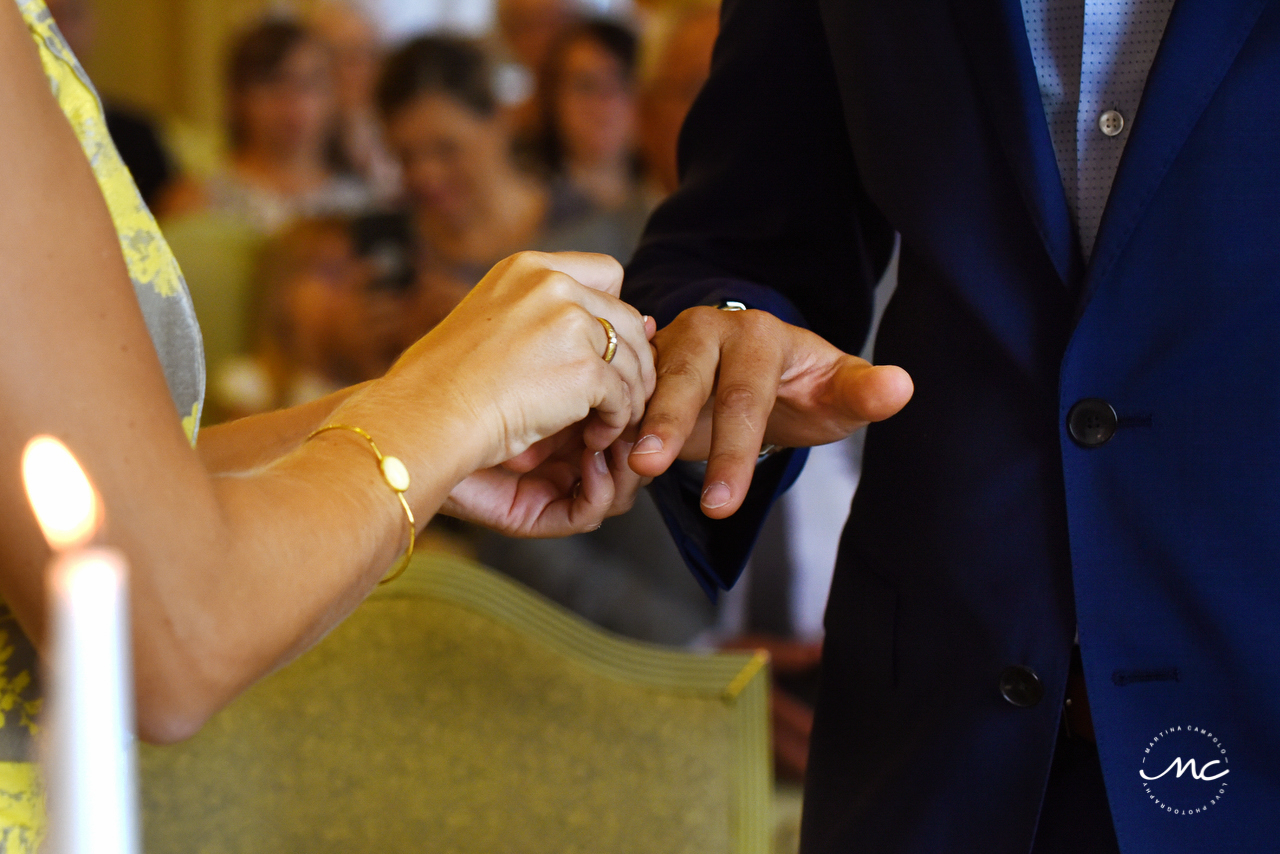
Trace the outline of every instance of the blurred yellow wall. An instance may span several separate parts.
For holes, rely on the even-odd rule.
[[[220,160],[223,124],[222,79],[226,46],[233,32],[269,9],[305,10],[311,0],[283,3],[278,0],[91,0],[98,28],[93,53],[83,61],[91,77],[104,96],[149,112],[160,120],[169,147],[183,170],[198,177],[213,170]]]
[[[204,129],[214,129],[221,125],[220,81],[225,47],[229,34],[266,8],[281,6],[268,0],[94,0],[97,22],[97,40],[92,56],[85,62],[92,78],[104,94],[160,115],[176,118]]]

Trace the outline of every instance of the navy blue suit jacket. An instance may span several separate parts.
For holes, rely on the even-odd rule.
[[[665,321],[684,307],[733,297],[809,327],[855,353],[867,329],[875,246],[889,227],[902,235],[900,283],[879,330],[876,361],[904,366],[915,380],[915,397],[900,415],[869,429],[862,484],[846,527],[828,607],[824,684],[815,728],[804,823],[805,851],[1027,852],[1036,831],[1077,626],[1106,786],[1124,852],[1274,851],[1280,832],[1280,5],[1276,0],[1177,0],[1087,265],[1080,257],[1044,116],[1018,0],[726,0],[712,74],[682,134],[683,188],[655,214],[628,273],[626,297]],[[679,545],[706,585],[731,585],[766,507],[798,466],[796,457],[762,465],[750,502],[735,518],[714,524],[698,514],[696,490],[669,475],[656,488]],[[1101,447],[1083,448],[1067,433],[1068,410],[1083,398],[1104,398],[1120,417],[1115,435]],[[1012,664],[1033,668],[1047,689],[1043,701],[1024,709],[1002,699],[999,675]]]

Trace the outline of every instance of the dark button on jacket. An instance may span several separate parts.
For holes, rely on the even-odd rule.
[[[1001,695],[1007,702],[1016,707],[1027,708],[1034,706],[1040,702],[1045,692],[1044,685],[1036,672],[1030,667],[1023,665],[1014,665],[1005,668],[1000,674],[999,687]]]
[[[1115,434],[1118,419],[1114,409],[1104,400],[1089,397],[1078,402],[1070,409],[1067,419],[1068,430],[1073,440],[1082,447],[1091,448],[1103,445]]]

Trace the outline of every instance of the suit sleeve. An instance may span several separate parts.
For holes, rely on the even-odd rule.
[[[859,351],[870,324],[873,285],[891,250],[893,233],[865,197],[850,148],[830,50],[815,0],[724,0],[711,75],[687,119],[680,138],[681,188],[654,213],[628,270],[623,297],[665,326],[687,307],[734,299],[816,332],[848,353]],[[801,451],[779,455],[759,465],[745,504],[733,517],[719,521],[707,519],[699,508],[700,477],[680,464],[652,485],[655,499],[687,562],[708,593],[730,587],[740,574],[770,505],[796,478],[807,455]]]

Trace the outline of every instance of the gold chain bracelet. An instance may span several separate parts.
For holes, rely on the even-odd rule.
[[[385,584],[399,577],[407,569],[414,550],[416,535],[416,524],[411,510],[403,494],[410,487],[410,477],[407,469],[399,458],[382,454],[372,436],[362,428],[343,424],[329,424],[321,427],[307,436],[305,442],[324,432],[334,430],[345,430],[355,433],[366,441],[375,455],[382,478],[395,493],[406,515],[409,526],[409,541],[408,546],[402,557],[382,579],[378,584]]]

